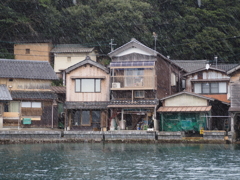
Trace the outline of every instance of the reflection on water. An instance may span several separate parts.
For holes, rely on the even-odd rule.
[[[5,145],[0,145],[0,154],[1,158],[0,173],[0,179],[240,179],[240,146],[228,144],[215,145],[205,144],[121,144],[83,143],[67,143],[65,144],[27,144]]]

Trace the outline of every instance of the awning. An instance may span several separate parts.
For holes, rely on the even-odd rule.
[[[111,68],[117,68],[122,67],[120,68],[138,67],[136,66],[143,67],[154,67],[155,63],[155,61],[131,61],[129,62],[111,62],[110,65]]]
[[[181,107],[174,107],[171,106],[167,107],[161,107],[156,111],[159,112],[206,112],[211,110],[212,106],[193,106],[185,107],[187,106]]]

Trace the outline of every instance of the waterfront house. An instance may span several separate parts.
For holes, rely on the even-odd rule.
[[[28,60],[34,61],[32,60],[39,61],[46,61],[50,63],[52,63],[52,59],[50,53],[51,49],[52,51],[53,46],[51,42],[52,41],[45,42],[47,41],[39,41],[35,42],[32,41],[28,42],[23,42],[15,43],[14,46],[14,53],[15,59]]]
[[[110,67],[111,75],[111,100],[108,107],[111,111],[111,115],[110,117],[112,130],[117,129],[127,129],[131,130],[153,128],[158,131],[158,124],[156,118],[156,111],[159,104],[159,99],[173,94],[182,90],[181,83],[181,78],[184,71],[172,62],[166,57],[154,50],[150,48],[133,38],[127,43],[114,50],[108,54],[111,59]]]
[[[219,119],[214,121],[213,117],[220,116],[225,116],[226,123],[227,121],[228,123],[227,112],[229,105],[220,101],[216,99],[204,96],[203,95],[185,91],[161,99],[163,105],[158,109],[158,113],[161,115],[160,120],[160,131],[182,131],[190,134],[194,133],[199,133],[201,129],[204,130],[210,130],[218,128],[218,130],[225,130],[223,126],[225,124]]]
[[[3,117],[3,127],[13,126],[24,127],[52,127],[50,128],[57,127],[57,116],[54,116],[54,108],[56,96],[51,89],[52,80],[56,80],[58,79],[49,62],[45,61],[39,61],[7,59],[0,59],[0,84],[6,86],[12,97],[12,101],[4,101],[3,104],[4,108]]]
[[[230,78],[224,70],[210,67],[199,69],[198,70],[187,73],[183,76],[186,78],[186,91],[201,94],[205,96],[217,99],[225,102],[230,103],[230,102],[227,96],[228,92],[228,87],[230,80]]]
[[[108,111],[107,106],[110,100],[109,85],[110,77],[109,73],[109,69],[93,60],[88,56],[84,60],[73,65],[69,67],[65,70],[66,78],[66,91],[65,114],[65,128],[68,130],[79,130],[83,131],[86,130],[90,131],[94,130],[98,131],[101,130],[105,131],[107,129]]]
[[[79,44],[56,44],[58,45],[54,45],[54,47],[51,51],[52,54],[53,52],[54,60],[54,70],[60,78],[63,78],[63,83],[65,86],[65,77],[62,73],[64,72],[64,70],[73,65],[81,61],[82,61],[88,56],[92,59],[90,60],[96,61],[97,57],[97,54],[94,47],[85,47]]]
[[[226,72],[231,77],[230,82],[230,94],[231,106],[229,109],[230,114],[231,118],[231,131],[233,138],[234,141],[237,140],[239,141],[240,137],[240,99],[239,95],[240,89],[240,65],[238,65]]]
[[[211,104],[209,107],[209,112],[205,111],[201,112],[206,114],[207,118],[204,126],[204,130],[230,130],[230,117],[228,111],[230,105],[229,90],[230,77],[226,71],[236,66],[236,64],[226,64],[212,65],[208,64],[208,61],[200,60],[195,60],[195,64],[192,60],[173,60],[177,65],[184,69],[187,73],[183,75],[184,79],[183,80],[184,94],[188,93],[188,96],[182,96],[182,94],[178,94],[173,96],[175,100],[180,95],[180,100],[173,103],[169,106],[174,106],[173,110],[169,107],[164,107],[165,105],[158,110],[159,113],[161,113],[161,118],[163,122],[161,122],[162,128],[163,131],[170,130],[170,131],[180,129],[179,127],[174,127],[171,120],[168,120],[167,115],[169,113],[185,121],[186,118],[182,116],[181,110],[192,122],[191,118],[196,119],[196,111],[198,104],[199,99],[200,98],[193,100],[197,102],[192,102],[189,99],[189,95],[193,96],[197,96],[202,98],[205,97],[209,98]],[[165,128],[164,122],[170,124],[172,128]],[[193,131],[199,133],[200,128],[198,124],[198,128]],[[187,108],[183,108],[181,104],[182,103],[184,104],[185,101]],[[166,98],[173,98],[172,95]],[[180,105],[177,104],[180,103]]]

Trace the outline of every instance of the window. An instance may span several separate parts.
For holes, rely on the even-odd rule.
[[[195,93],[210,94],[227,93],[227,83],[225,82],[216,82],[208,83],[210,82],[206,82],[202,83],[195,83],[194,86],[194,91]]]
[[[125,80],[125,86],[127,87],[138,86],[142,86],[142,81],[144,73],[144,69],[142,68],[135,68],[131,69],[126,69],[124,70]]]
[[[91,126],[93,114],[95,114],[91,111],[83,110],[79,110],[75,112],[74,115],[72,123],[72,125],[77,126]],[[101,121],[99,120],[98,120],[99,122]],[[99,116],[100,118],[100,115]]]
[[[138,98],[144,98],[145,96],[145,91],[135,91],[135,95],[134,93],[135,96],[133,97]]]
[[[22,102],[21,105],[21,107],[26,108],[41,108],[41,102]]]
[[[42,114],[42,107],[41,109],[42,105],[41,102],[21,102],[21,112],[22,116],[41,116]]]
[[[25,54],[30,54],[30,49],[26,49],[25,52]]]
[[[75,79],[75,91],[78,92],[101,92],[101,79]]]
[[[171,86],[176,86],[176,75],[173,73],[171,73]]]
[[[90,111],[82,111],[81,116],[81,125],[84,126],[90,126],[91,125],[90,116]]]

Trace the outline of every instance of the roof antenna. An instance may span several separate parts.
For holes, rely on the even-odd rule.
[[[216,67],[217,69],[218,58],[215,54],[214,59],[216,62]]]
[[[153,37],[155,42],[154,50],[156,51],[156,41],[158,36],[157,35],[154,31],[153,33]]]
[[[109,43],[111,46],[111,53],[113,50],[113,46],[118,44],[113,44],[113,40],[115,39],[111,39],[111,42]]]

